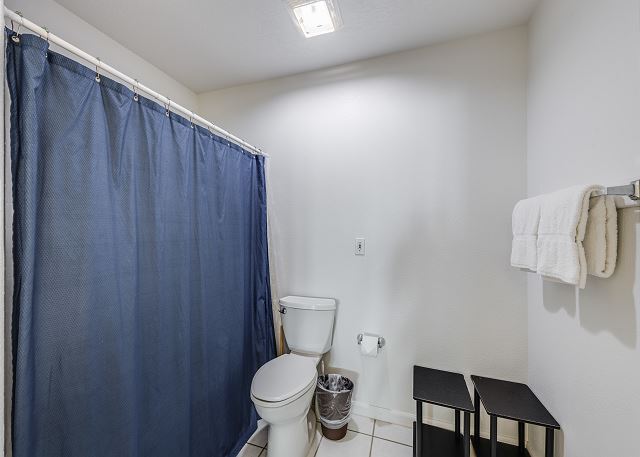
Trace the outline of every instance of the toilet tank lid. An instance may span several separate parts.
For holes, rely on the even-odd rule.
[[[288,296],[280,299],[280,305],[297,309],[302,309],[323,311],[336,309],[336,302],[334,299],[326,298],[306,297],[300,296]]]

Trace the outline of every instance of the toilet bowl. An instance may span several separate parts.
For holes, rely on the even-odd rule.
[[[335,300],[327,299],[291,296],[280,300],[284,334],[292,353],[283,355],[268,362],[257,371],[251,384],[251,398],[260,417],[269,425],[268,434],[268,457],[305,457],[313,440],[316,424],[315,417],[310,408],[315,391],[317,379],[317,366],[321,356],[331,348],[334,317],[336,305]]]
[[[312,359],[300,355],[286,354],[266,363],[254,376],[251,389],[251,398],[260,417],[269,424],[268,439],[268,449],[269,455],[281,457],[301,457],[306,455],[315,430],[315,417],[310,410],[311,402],[315,391],[317,374],[315,363]]]

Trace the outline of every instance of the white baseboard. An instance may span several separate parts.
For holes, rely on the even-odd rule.
[[[403,411],[393,410],[371,405],[364,402],[356,401],[352,401],[353,414],[409,427],[412,427],[415,420],[415,414]],[[423,418],[424,423],[452,431],[455,429],[455,424],[445,421],[429,418]],[[511,436],[498,434],[498,441],[514,445],[518,445],[518,438]],[[489,439],[489,434],[481,430],[480,437]],[[471,433],[473,436],[473,418],[471,421]],[[530,451],[532,457],[537,457]]]
[[[415,415],[407,412],[392,410],[371,405],[364,402],[352,401],[353,413],[357,415],[363,416],[408,427],[412,427],[412,425],[415,420]]]

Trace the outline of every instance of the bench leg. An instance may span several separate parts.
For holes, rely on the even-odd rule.
[[[464,413],[464,457],[470,457],[470,414],[467,410]]]
[[[479,444],[480,436],[480,398],[478,392],[474,387],[474,410],[475,408],[474,415],[474,440]]]
[[[416,415],[415,438],[415,457],[422,457],[422,402],[417,400],[416,405]]]
[[[553,457],[554,451],[554,429],[552,428],[546,428],[545,452],[545,457]]]
[[[520,455],[524,455],[525,447],[525,426],[524,422],[518,422],[518,446]]]
[[[497,416],[490,416],[490,439],[491,453],[491,457],[497,457]]]
[[[460,433],[460,410],[455,409],[455,430],[456,438],[458,438]]]

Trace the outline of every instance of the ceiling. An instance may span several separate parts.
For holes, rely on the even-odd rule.
[[[344,24],[338,32],[305,39],[293,23],[284,0],[111,0],[105,1],[55,0],[60,4],[197,93],[318,69],[422,46],[433,43],[524,23],[529,19],[537,0],[338,0]]]

